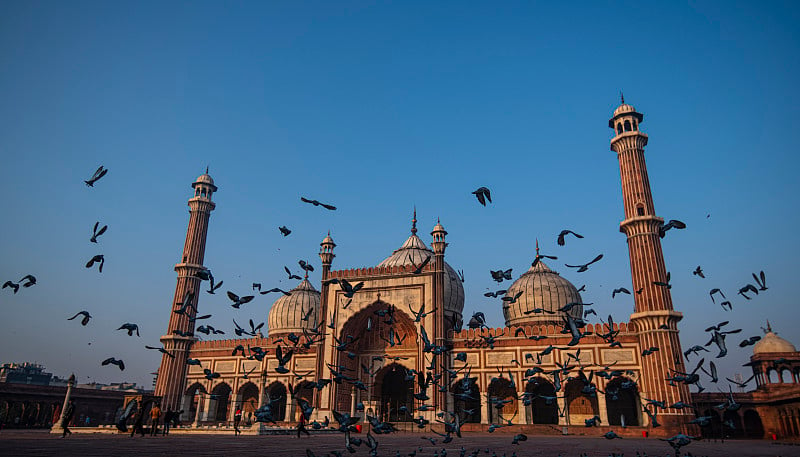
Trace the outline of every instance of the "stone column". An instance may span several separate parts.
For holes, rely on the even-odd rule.
[[[557,395],[556,399],[559,411],[559,419],[558,424],[564,426],[569,424],[568,417],[570,412],[566,410],[566,399],[562,396]],[[561,417],[561,412],[564,412],[564,417]]]
[[[203,406],[203,398],[200,394],[198,389],[194,392],[193,396],[197,396],[197,403],[195,415],[194,420],[193,427],[197,428],[199,425],[200,420],[201,410]]]
[[[526,407],[524,404],[524,398],[525,391],[521,392],[518,392],[518,411],[517,416],[518,420],[518,424],[522,425],[527,424],[527,420]]]
[[[608,413],[607,409],[606,396],[598,392],[597,394],[598,406],[598,415],[600,416],[601,424],[604,425],[608,425]]]
[[[489,414],[491,406],[489,402],[488,394],[483,392],[478,393],[483,400],[485,396],[486,400],[481,402],[481,424],[489,424]]]
[[[67,388],[63,404],[61,409],[61,413],[57,422],[53,425],[50,432],[54,434],[59,433],[63,433],[62,425],[67,407],[69,403],[71,397],[72,389],[75,383],[76,378],[73,372],[68,380]]]

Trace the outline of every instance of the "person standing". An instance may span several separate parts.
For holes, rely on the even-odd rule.
[[[241,408],[237,408],[234,415],[234,421],[233,425],[234,425],[235,436],[239,436],[237,435],[241,433],[239,426],[242,416],[242,412]]]
[[[145,414],[144,411],[144,407],[138,409],[135,416],[134,423],[131,433],[132,438],[137,431],[141,434],[142,437],[146,436],[143,427]]]
[[[157,436],[159,420],[162,415],[162,412],[160,408],[158,403],[154,403],[154,404],[150,411],[151,423],[151,428],[150,432],[151,436]]]
[[[72,434],[68,427],[74,415],[75,411],[74,401],[70,400],[65,410],[61,426],[63,430],[62,434],[62,438]]]
[[[167,410],[164,414],[164,419],[162,432],[162,436],[166,436],[169,432],[169,428],[173,419],[172,418],[174,413],[171,409],[171,405],[170,407],[169,405]]]

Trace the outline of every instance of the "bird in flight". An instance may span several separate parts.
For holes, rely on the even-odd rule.
[[[99,225],[99,221],[97,221],[94,226],[93,229],[93,234],[90,239],[90,242],[95,243],[97,243],[97,237],[98,237],[105,233],[108,227],[109,226],[105,225],[101,228],[98,230]]]
[[[486,201],[492,202],[491,198],[491,194],[489,189],[485,187],[480,187],[471,193],[474,194],[481,205],[486,206]]]
[[[91,318],[92,317],[88,312],[84,310],[77,313],[72,317],[67,319],[67,320],[71,320],[75,319],[79,316],[83,316],[81,322],[80,320],[81,325],[86,326]]]
[[[242,305],[247,303],[253,300],[255,296],[246,296],[240,297],[232,292],[227,290],[227,295],[230,300],[233,301],[232,307],[238,309]]]
[[[742,295],[745,299],[750,300],[752,298],[745,294],[751,292],[756,294],[757,296],[759,292],[757,288],[751,284],[747,284],[747,285],[739,289],[738,294]]]
[[[671,289],[672,285],[668,282],[670,282],[670,276],[671,278],[670,272],[667,272],[665,281],[653,281],[652,284],[670,289]]]
[[[128,332],[128,336],[132,336],[134,331],[135,333],[136,331],[136,335],[139,336],[139,329],[137,324],[133,323],[125,323],[116,330],[125,330]]]
[[[757,277],[755,273],[751,273],[758,286],[760,291],[764,291],[768,289],[765,284],[765,275],[764,270],[760,271],[760,275],[758,276]]]
[[[503,295],[508,291],[506,290],[499,290],[495,292],[488,292],[484,293],[485,298],[486,297],[489,297],[496,298]]]
[[[678,229],[686,229],[686,224],[678,220],[669,220],[667,223],[662,225],[659,229],[659,237],[663,239],[665,236],[666,232],[673,228]]]
[[[148,349],[153,350],[157,350],[162,353],[170,357],[170,358],[174,358],[175,357],[172,353],[168,352],[165,348],[161,347],[154,347],[146,345],[145,344],[145,348]]]
[[[588,270],[589,265],[590,265],[602,259],[604,254],[600,254],[591,261],[585,264],[581,265],[571,265],[565,264],[565,266],[572,268],[578,268],[577,272],[583,272]]]
[[[705,278],[702,268],[698,265],[692,274],[700,277],[701,278]]]
[[[301,268],[302,269],[307,272],[312,272],[314,271],[314,267],[308,262],[304,260],[299,260],[298,263]]]
[[[85,181],[84,181],[88,187],[93,187],[96,182],[106,174],[109,171],[106,169],[101,165],[94,173],[90,179]]]
[[[281,233],[284,237],[288,236],[291,232],[292,231],[285,226],[280,226],[279,229]]]
[[[8,287],[12,289],[14,294],[16,294],[19,289],[20,285],[9,280],[3,284],[2,289],[4,289]]]
[[[614,298],[616,294],[620,293],[624,293],[629,295],[631,294],[630,291],[623,287],[619,288],[617,288],[612,291],[612,299]]]
[[[24,276],[19,282],[23,288],[27,288],[32,286],[36,284],[37,281],[35,276],[29,274],[29,275]]]
[[[414,268],[415,269],[411,272],[414,274],[421,274],[424,268],[430,261],[432,256],[430,255],[429,255],[418,265],[415,263],[410,255],[408,255],[408,259]]]
[[[709,293],[712,300],[712,303],[715,303],[714,295],[717,293],[719,293],[722,297],[724,299],[726,298],[723,292],[718,288],[712,288]]]
[[[111,357],[112,358],[108,358],[101,362],[101,365],[104,366],[111,364],[118,366],[122,372],[125,368],[124,362],[115,358]]]
[[[260,291],[260,294],[264,295],[270,293],[275,292],[279,292],[285,295],[285,296],[289,296],[292,294],[279,288],[273,288],[265,291]]]
[[[570,230],[562,230],[558,236],[557,240],[557,244],[560,246],[564,246],[565,244],[565,236],[569,234],[573,235],[577,238],[584,238],[583,236],[576,233]]]
[[[510,281],[512,278],[511,274],[513,269],[503,270],[501,269],[496,271],[490,269],[490,273],[493,279],[497,282],[501,282],[505,279]]]
[[[305,197],[301,197],[301,201],[311,204],[315,206],[321,206],[324,208],[332,211],[337,209],[335,206],[319,202],[318,200],[306,199]]]
[[[295,279],[299,280],[303,279],[299,276],[292,273],[288,268],[289,267],[284,266],[284,269],[285,271],[288,275],[288,279],[290,280]]]
[[[101,274],[103,269],[104,261],[104,256],[100,254],[94,256],[86,263],[85,267],[88,268],[92,268],[95,263],[99,263],[99,268],[98,270]]]

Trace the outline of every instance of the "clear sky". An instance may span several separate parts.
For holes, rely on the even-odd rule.
[[[36,361],[63,377],[74,371],[81,381],[136,381],[149,387],[161,355],[144,349],[165,332],[187,223],[191,182],[208,166],[219,188],[209,230],[205,262],[230,291],[245,295],[253,282],[290,288],[282,269],[304,258],[319,266],[318,245],[329,228],[337,245],[334,269],[375,266],[407,238],[414,204],[425,243],[438,216],[449,233],[446,261],[466,273],[466,315],[482,309],[495,327],[503,324],[499,301],[483,297],[492,269],[513,268],[515,278],[530,266],[537,236],[543,252],[560,256],[549,265],[579,287],[586,283],[585,302],[594,302],[599,314],[626,321],[634,303],[628,295],[611,300],[611,290],[631,283],[625,237],[617,229],[623,215],[617,158],[608,148],[612,132],[607,125],[621,93],[645,116],[641,127],[651,138],[645,153],[658,215],[687,222],[688,229],[669,233],[663,244],[675,306],[685,317],[680,325],[683,348],[708,341],[703,327],[727,319],[746,336],[759,334],[768,317],[779,334],[800,345],[800,320],[793,285],[798,252],[798,162],[800,113],[800,9],[795,2],[529,2],[65,2],[0,2],[0,192],[4,206],[0,235],[0,281],[36,274],[40,284],[15,294],[0,290],[0,362]],[[274,295],[261,296],[237,312],[223,294],[201,296],[200,311],[215,314],[209,323],[231,333],[231,319],[265,321]],[[750,349],[740,350],[734,334],[730,356],[717,362],[722,375],[743,371]],[[770,290],[748,302],[734,293],[763,268]],[[733,313],[711,303],[707,291],[719,286],[733,301]],[[482,208],[470,192],[481,185],[491,188],[494,203]],[[583,274],[562,265],[590,260],[599,252],[606,257]],[[563,227],[586,236],[559,248],[554,239]],[[300,203],[301,194],[337,205],[334,213]],[[84,308],[95,317],[86,328],[65,319]],[[107,257],[103,274],[82,266],[98,252]],[[109,173],[91,189],[82,184],[101,163]],[[110,226],[96,246],[88,242],[95,220]],[[141,339],[114,330],[125,321],[141,325]],[[111,355],[126,361],[125,373],[99,363]],[[695,266],[702,264],[708,279],[691,276]],[[287,239],[279,235],[280,224],[294,230]],[[319,269],[310,277],[319,289]]]

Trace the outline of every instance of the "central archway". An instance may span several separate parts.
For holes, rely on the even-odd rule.
[[[349,411],[354,400],[353,394],[355,391],[357,401],[371,401],[379,412],[382,406],[381,380],[390,366],[394,365],[405,375],[406,368],[417,368],[418,344],[418,337],[416,324],[405,312],[395,307],[391,319],[388,312],[393,307],[389,303],[378,300],[357,313],[345,322],[338,338],[343,342],[353,339],[353,343],[338,353],[338,364],[353,376],[357,372],[359,380],[367,386],[372,386],[366,391],[356,391],[353,386],[344,384],[336,385],[335,406],[340,411]],[[408,409],[413,410],[411,402]],[[397,362],[391,363],[396,356]],[[398,420],[408,420],[402,417]],[[369,370],[368,374],[364,367]]]

